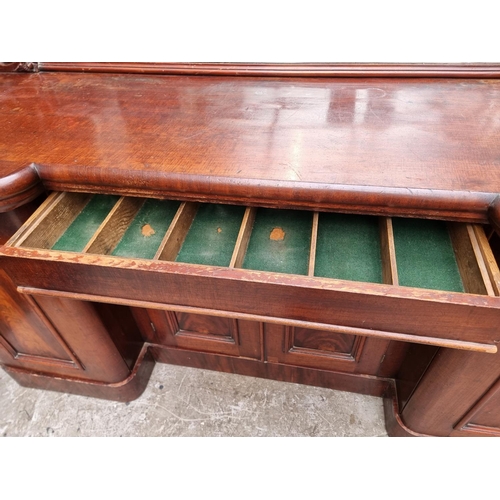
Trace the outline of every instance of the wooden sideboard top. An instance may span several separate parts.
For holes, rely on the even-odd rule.
[[[32,198],[43,187],[50,189],[131,194],[240,202],[251,200],[264,205],[338,208],[349,211],[417,215],[485,221],[488,207],[500,193],[500,79],[421,78],[265,77],[116,74],[57,72],[5,73],[0,75],[0,210],[8,210]]]

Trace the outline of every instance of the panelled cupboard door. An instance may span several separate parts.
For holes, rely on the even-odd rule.
[[[0,269],[0,362],[4,365],[74,378],[107,382],[118,382],[124,380],[130,372],[124,360],[110,336],[106,326],[94,304],[75,300],[23,294],[18,294],[13,284],[4,271]]]
[[[81,367],[81,371],[74,376],[82,378],[112,383],[122,381],[128,377],[130,370],[112,338],[108,329],[101,315],[93,303],[84,301],[63,298],[39,296],[33,296],[55,329],[63,335],[66,343]]]
[[[319,330],[273,324],[264,324],[266,361],[329,370],[376,375],[390,342],[385,340]]]
[[[71,355],[69,349],[60,335],[46,317],[34,299],[26,295],[18,294],[13,283],[4,271],[0,269],[0,360],[3,364],[14,366],[52,369],[65,371],[69,370],[74,375],[78,365],[75,359]]]
[[[205,315],[161,310],[138,309],[133,309],[133,314],[146,340],[154,344],[186,350],[257,359],[270,363],[277,363],[308,367],[325,370],[376,375],[389,345],[390,341],[318,330]]]
[[[152,343],[164,346],[173,347],[190,350],[257,359],[261,359],[260,338],[260,324],[256,322],[223,317],[164,310],[150,310],[133,308],[133,313],[145,339]]]

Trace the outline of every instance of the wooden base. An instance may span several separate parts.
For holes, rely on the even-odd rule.
[[[392,381],[390,379],[373,376],[354,374],[300,367],[282,364],[266,363],[257,360],[238,358],[213,354],[201,353],[169,348],[157,345],[151,345],[154,358],[158,362],[219,371],[275,380],[315,386],[351,392],[380,397],[386,393]]]
[[[430,437],[429,435],[418,433],[413,431],[406,426],[403,421],[399,412],[399,408],[398,399],[396,395],[395,385],[393,384],[384,397],[384,411],[385,423],[387,432],[390,437]]]
[[[124,381],[116,383],[107,383],[59,377],[16,367],[3,366],[6,372],[22,386],[59,392],[65,392],[85,396],[124,402],[131,401],[139,397],[145,389],[156,362],[200,368],[295,383],[303,384],[381,397],[392,387],[392,380],[373,376],[352,374],[262,362],[254,360],[168,348],[153,344],[145,344],[130,374]]]
[[[257,360],[190,351],[146,343],[142,349],[130,375],[122,382],[112,383],[65,378],[15,367],[3,366],[6,372],[22,386],[27,387],[79,395],[122,402],[127,402],[138,398],[144,392],[156,362],[218,371],[281,381],[328,388],[336,390],[359,393],[383,398],[385,422],[387,432],[390,437],[433,437],[429,435],[414,431],[405,425],[400,412],[394,379],[366,375],[352,374],[271,363],[263,363]],[[461,432],[455,435],[478,435]]]
[[[4,366],[2,367],[16,382],[25,387],[68,393],[102,399],[126,402],[137,399],[145,390],[155,364],[153,357],[145,344],[130,374],[125,380],[115,383],[107,383],[77,379],[64,378],[15,367]]]

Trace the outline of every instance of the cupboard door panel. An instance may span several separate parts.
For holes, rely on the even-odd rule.
[[[265,324],[266,356],[267,361],[296,365],[328,370],[361,373],[376,375],[385,353],[389,345],[389,341],[346,334],[341,334],[315,329],[310,329],[270,324]]]
[[[14,285],[4,271],[0,269],[0,362],[6,365],[76,378],[96,380],[106,382],[118,382],[126,378],[130,372],[127,365],[112,339],[100,312],[94,304],[76,300],[20,294],[16,290]],[[130,331],[125,334],[130,338]],[[118,325],[115,330],[120,329]]]
[[[5,349],[12,354],[11,359],[5,358],[3,362],[13,364],[23,359],[27,361],[26,357],[31,356],[31,362],[47,360],[72,361],[66,350],[57,335],[43,316],[29,297],[17,293],[14,285],[4,271],[0,269],[0,333],[1,341]]]
[[[330,332],[303,328],[292,328],[292,338],[293,348],[321,352],[325,354],[331,353],[333,355],[343,355],[352,356],[356,340],[360,338],[353,335],[343,334],[334,334]]]
[[[77,300],[39,296],[33,297],[40,308],[57,331],[61,336],[76,363],[79,364],[81,370],[72,376],[112,383],[122,381],[129,375],[130,371],[125,360],[112,339],[104,321],[94,303]]]
[[[205,337],[209,339],[212,337],[219,337],[233,343],[237,341],[237,325],[235,325],[235,321],[228,318],[224,318],[190,313],[175,312],[174,314],[177,325],[177,330],[175,334],[179,336],[195,336],[201,338]]]
[[[248,357],[260,360],[260,323],[216,316],[161,310],[150,310],[133,308],[133,313],[144,337],[149,342],[161,345],[204,352]]]

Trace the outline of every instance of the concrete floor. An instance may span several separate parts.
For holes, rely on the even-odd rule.
[[[137,400],[126,404],[38,390],[22,388],[0,369],[0,435],[5,436],[386,436],[383,416],[382,399],[345,392],[163,364],[157,364],[145,393]]]

